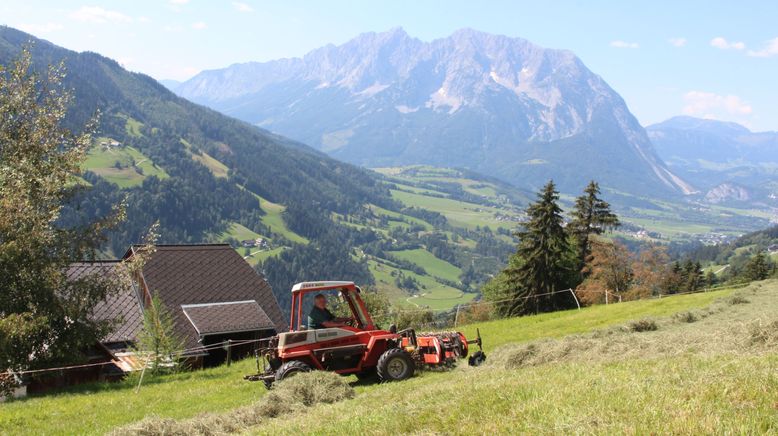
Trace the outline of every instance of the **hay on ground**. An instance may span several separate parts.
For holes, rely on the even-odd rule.
[[[252,405],[246,406],[221,414],[210,413],[183,420],[176,420],[167,418],[151,417],[113,432],[114,435],[165,436],[193,435],[210,436],[221,435],[239,432],[261,423],[265,420],[297,412],[320,403],[328,404],[355,397],[355,393],[353,389],[343,377],[331,372],[314,371],[310,373],[300,374],[276,384],[273,389]]]

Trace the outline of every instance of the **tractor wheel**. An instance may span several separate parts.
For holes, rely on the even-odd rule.
[[[359,381],[369,381],[375,379],[377,375],[375,369],[369,369],[371,370],[360,371],[362,372],[355,373],[355,375]]]
[[[378,375],[381,381],[400,381],[409,378],[413,375],[415,369],[415,365],[409,353],[402,349],[398,348],[394,348],[384,352],[380,357],[376,369]]]
[[[304,372],[310,372],[311,370],[310,366],[305,363],[301,361],[289,361],[282,364],[276,372],[275,375],[275,381],[277,382],[282,380]]]
[[[486,354],[481,351],[477,351],[477,352],[470,356],[468,362],[470,366],[480,366],[486,359]]]

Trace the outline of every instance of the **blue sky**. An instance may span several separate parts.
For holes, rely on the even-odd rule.
[[[644,125],[682,114],[740,122],[755,130],[778,130],[778,1],[536,1],[489,1],[423,0],[351,1],[343,0],[309,1],[210,0],[102,1],[64,0],[60,1],[4,0],[0,5],[0,23],[18,28],[71,49],[95,51],[118,60],[129,69],[146,73],[158,79],[185,79],[202,70],[223,67],[236,62],[261,61],[302,55],[310,50],[329,43],[340,44],[362,32],[383,31],[400,25],[411,35],[427,41],[448,35],[458,28],[469,27],[482,31],[526,38],[544,47],[570,49],[624,97],[629,107]]]

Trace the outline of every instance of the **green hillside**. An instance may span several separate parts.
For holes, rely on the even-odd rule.
[[[122,147],[95,148],[85,166],[100,178],[86,180],[94,187],[78,201],[81,214],[96,214],[105,209],[104,202],[128,196],[128,219],[123,228],[112,235],[111,248],[116,252],[139,240],[139,236],[156,220],[160,220],[162,241],[172,243],[201,242],[210,234],[223,231],[229,222],[237,221],[259,234],[263,229],[255,224],[256,218],[263,215],[251,193],[261,196],[277,204],[309,204],[315,199],[318,210],[348,212],[369,202],[383,206],[392,204],[388,194],[373,173],[331,159],[305,146],[199,106],[176,96],[150,77],[125,70],[115,61],[91,52],[77,53],[3,25],[0,29],[0,65],[10,65],[25,45],[29,45],[34,71],[45,71],[48,66],[62,63],[67,71],[62,87],[72,90],[74,103],[67,114],[68,127],[78,130],[97,112],[101,112],[98,139],[118,142]],[[347,172],[350,177],[338,177]],[[237,187],[238,182],[246,191]]]
[[[90,171],[123,188],[131,187],[139,185],[148,177],[154,176],[160,179],[170,178],[168,174],[148,157],[132,146],[123,146],[109,138],[99,138],[94,146],[88,153],[86,161],[82,164],[82,169]],[[117,143],[113,147],[111,143]]]
[[[446,280],[457,281],[462,272],[461,268],[455,266],[443,260],[436,258],[433,254],[426,250],[422,249],[415,249],[411,250],[407,250],[390,252],[392,255],[424,267],[427,272],[433,276],[442,278]]]
[[[412,271],[398,267],[391,262],[378,258],[368,260],[368,266],[375,279],[375,289],[387,295],[390,301],[394,306],[416,308],[425,307],[435,310],[441,310],[450,309],[459,304],[465,304],[473,300],[478,295],[474,293],[467,293],[441,282],[433,276],[427,275],[422,275]],[[397,286],[396,279],[399,274],[412,278],[419,284],[419,289],[408,291]],[[418,261],[417,265],[427,265],[422,261]]]
[[[268,257],[290,253],[293,258],[309,243],[326,250],[347,246],[355,236],[354,232],[330,219],[332,214],[351,215],[364,210],[369,203],[390,210],[399,206],[388,193],[388,187],[377,174],[334,160],[306,146],[200,106],[178,97],[149,76],[124,70],[116,61],[92,52],[75,52],[3,25],[0,29],[0,66],[10,66],[27,45],[32,58],[32,73],[44,73],[49,66],[62,64],[66,71],[62,87],[71,91],[74,104],[69,107],[65,127],[79,132],[96,113],[100,113],[96,144],[83,167],[85,171],[77,181],[83,186],[64,209],[59,225],[73,227],[101,218],[115,205],[126,199],[126,220],[111,232],[101,254],[107,257],[122,255],[129,244],[137,243],[155,222],[159,223],[160,243],[202,243],[229,237],[238,224],[254,234],[266,236],[276,244],[273,249],[250,258],[253,263],[267,262]],[[368,269],[352,260],[350,248],[338,251],[335,274],[352,276],[362,282],[370,282]],[[298,275],[278,273],[267,267],[274,288],[285,294],[291,284],[300,279]]]
[[[385,178],[395,203],[386,207],[370,204],[349,213],[330,213],[330,219],[360,233],[349,246],[352,258],[366,267],[373,281],[361,284],[386,294],[394,305],[437,310],[450,309],[478,298],[478,287],[501,268],[516,242],[511,235],[522,215],[524,194],[520,191],[488,178],[460,170],[415,166],[403,168],[383,168],[378,170]],[[263,223],[293,242],[308,242],[284,233],[282,216],[286,207],[259,199],[266,214],[262,218]],[[311,267],[298,272],[284,271],[283,277],[295,277],[297,281],[327,278],[349,280],[355,277],[334,276],[327,268]],[[280,265],[296,262],[292,257],[283,257],[277,262],[263,263],[263,267],[271,266],[267,277],[274,281]],[[313,261],[318,263],[322,255],[316,255]]]
[[[187,151],[195,161],[200,163],[210,170],[214,177],[225,178],[228,176],[229,168],[224,164],[213,157],[204,151],[195,149],[187,140],[182,138],[181,143],[185,146]]]
[[[395,184],[396,189],[392,190],[392,197],[410,207],[418,207],[438,212],[445,216],[453,225],[466,228],[484,227],[512,229],[522,216],[522,205],[526,205],[533,196],[504,183],[475,173],[460,170],[417,165],[405,167],[377,168],[376,171],[384,175]]]
[[[286,209],[283,205],[274,203],[257,196],[260,200],[260,205],[266,213],[262,218],[262,222],[270,228],[274,232],[279,234],[293,242],[306,244],[310,241],[308,239],[290,230],[288,226],[283,219],[283,214]]]
[[[478,368],[461,367],[449,372],[424,372],[405,382],[386,384],[354,384],[357,398],[330,405],[317,405],[246,430],[259,434],[378,434],[433,433],[444,427],[457,434],[488,433],[695,433],[769,433],[778,431],[778,371],[778,316],[778,280],[755,283],[746,288],[591,307],[586,309],[495,321],[461,327],[468,336],[480,329],[489,358],[486,365]],[[117,384],[90,384],[58,394],[13,401],[0,407],[0,428],[9,433],[98,434],[149,416],[187,418],[206,412],[219,413],[252,403],[266,391],[260,384],[242,381],[242,375],[255,370],[250,359],[231,366],[171,376],[143,385],[139,394],[132,393],[137,379]],[[639,331],[635,320],[654,319],[656,331]]]

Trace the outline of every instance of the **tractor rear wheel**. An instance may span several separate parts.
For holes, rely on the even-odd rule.
[[[311,370],[310,366],[303,362],[294,360],[296,361],[290,361],[283,363],[275,373],[275,381],[280,381],[284,379],[288,378],[294,375],[305,372],[310,372]]]
[[[379,358],[376,370],[381,381],[400,381],[409,378],[413,375],[415,369],[415,365],[409,353],[402,349],[398,348],[393,348],[383,353]]]

